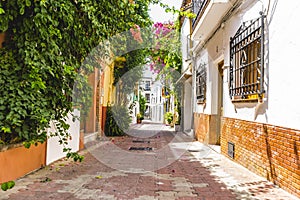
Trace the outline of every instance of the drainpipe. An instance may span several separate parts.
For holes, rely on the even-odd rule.
[[[264,35],[264,20],[265,16],[262,11],[261,13],[260,11],[261,19],[261,27],[262,31],[261,36],[261,68],[260,66],[261,73],[260,88],[259,101],[262,102],[263,94],[265,92],[264,87],[264,49],[265,49],[264,47],[265,43],[264,45],[265,40]]]

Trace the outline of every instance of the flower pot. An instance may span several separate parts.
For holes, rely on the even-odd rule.
[[[0,148],[0,183],[1,183],[16,179],[23,176],[28,173],[40,168],[45,165],[46,155],[46,141],[45,143],[36,145],[38,146],[33,145],[28,149],[23,146],[22,144],[8,145],[4,147]]]

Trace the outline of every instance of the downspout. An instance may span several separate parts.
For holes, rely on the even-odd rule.
[[[261,64],[260,68],[261,72],[260,88],[259,101],[262,102],[263,100],[263,93],[265,92],[264,87],[264,49],[265,49],[264,47],[265,43],[264,45],[265,40],[264,33],[265,29],[264,26],[265,28],[264,22],[265,14],[264,16],[263,11],[260,12],[261,18],[261,33],[262,31],[261,36]]]

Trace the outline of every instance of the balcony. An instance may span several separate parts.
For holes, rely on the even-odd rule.
[[[193,13],[197,14],[196,15],[196,19],[195,17],[192,22],[193,30],[195,26],[201,17],[201,16],[203,13],[205,9],[205,6],[211,1],[209,0],[193,0],[192,9]]]
[[[193,11],[196,15],[196,17],[193,21],[192,26],[193,30],[192,35],[192,40],[198,40],[205,41],[216,28],[221,23],[222,19],[232,6],[232,4],[231,0],[194,0],[193,3]]]

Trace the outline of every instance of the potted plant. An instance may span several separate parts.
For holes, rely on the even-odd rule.
[[[173,113],[169,112],[168,111],[165,115],[165,119],[169,125],[174,126],[173,121]]]
[[[137,124],[140,124],[141,123],[143,118],[140,112],[139,114],[138,112],[137,117]]]

